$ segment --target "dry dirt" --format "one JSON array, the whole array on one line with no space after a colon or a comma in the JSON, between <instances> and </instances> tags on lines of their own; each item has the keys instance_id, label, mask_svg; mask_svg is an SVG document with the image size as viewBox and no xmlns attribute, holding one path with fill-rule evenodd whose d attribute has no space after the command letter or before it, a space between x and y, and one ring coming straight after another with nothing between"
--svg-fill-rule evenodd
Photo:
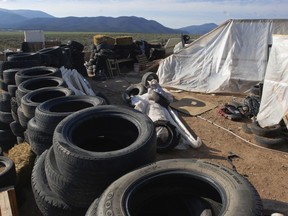
<instances>
[{"instance_id":1,"label":"dry dirt","mask_svg":"<svg viewBox=\"0 0 288 216\"><path fill-rule=\"evenodd\" d=\"M277 150L264 148L256 144L253 134L247 134L242 129L243 122L251 123L251 119L244 119L238 122L227 119L219 114L219 108L226 103L230 104L232 100L243 101L246 95L228 95L189 93L192 96L198 99L215 103L218 107L197 116L191 116L179 113L184 123L190 131L200 137L203 143L198 149L190 148L183 150L177 150L175 149L170 152L163 154L158 154L158 160L173 158L190 158L208 160L225 166L232 169L232 164L228 162L228 155L233 154L239 156L233 158L233 164L238 172L250 181L254 186L260 195L265 209L265 215L269 215L274 212L279 212L288 215L288 144ZM104 81L93 81L89 79L91 85L95 92L100 91L106 95L112 104L125 104L121 96L122 92L131 84L140 83L142 74L130 73L124 76L120 76Z\"/></svg>"}]
</instances>

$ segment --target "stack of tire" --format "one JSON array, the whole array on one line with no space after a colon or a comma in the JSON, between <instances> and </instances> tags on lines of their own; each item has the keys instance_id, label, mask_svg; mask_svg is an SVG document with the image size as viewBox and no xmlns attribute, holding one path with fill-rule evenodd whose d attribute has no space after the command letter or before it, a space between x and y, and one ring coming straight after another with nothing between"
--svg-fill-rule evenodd
<instances>
[{"instance_id":1,"label":"stack of tire","mask_svg":"<svg viewBox=\"0 0 288 216\"><path fill-rule=\"evenodd\" d=\"M26 135L28 137L28 141L31 146L32 151L38 156L51 147L53 142L53 134L55 129L59 122L69 115L77 111L87 108L105 104L106 103L104 99L100 97L96 96L91 96L83 95L79 96L75 95L69 95L71 96L66 96L54 98L46 101L40 104L36 107L35 114L29 121L27 126Z\"/></svg>"},{"instance_id":2,"label":"stack of tire","mask_svg":"<svg viewBox=\"0 0 288 216\"><path fill-rule=\"evenodd\" d=\"M135 169L154 162L156 157L156 132L153 123L149 117L131 108L112 105L101 105L77 111L67 116L56 126L53 136L53 143L52 147L42 153L35 163L32 173L32 188L37 205L43 215L84 215L87 210L93 201L100 196L107 187L114 181L125 174Z\"/></svg>"},{"instance_id":3,"label":"stack of tire","mask_svg":"<svg viewBox=\"0 0 288 216\"><path fill-rule=\"evenodd\" d=\"M279 124L274 125L270 127L266 127L264 128L259 125L258 121L253 121L251 125L251 131L254 135L255 142L259 145L267 148L276 149L280 149L285 145L287 145L288 141L288 133L286 125L285 125L282 120Z\"/></svg>"},{"instance_id":4,"label":"stack of tire","mask_svg":"<svg viewBox=\"0 0 288 216\"><path fill-rule=\"evenodd\" d=\"M15 75L19 70L40 65L39 54L30 53L28 54L14 54L8 55L6 59L0 62L0 145L3 151L6 151L13 147L17 142L19 133L14 130L18 130L18 129L14 122L13 114L15 114L15 110L11 102L15 96L15 92L17 88L16 85Z\"/></svg>"},{"instance_id":5,"label":"stack of tire","mask_svg":"<svg viewBox=\"0 0 288 216\"><path fill-rule=\"evenodd\" d=\"M17 88L15 94L15 96L11 98L11 110L13 119L14 133L19 138L19 142L27 139L23 137L27 128L28 121L34 116L36 106L42 102L51 98L71 94L71 91L65 88L61 87L51 87L55 85L58 86L65 84L61 77L61 71L56 68L42 66L38 66L19 70L15 75L15 81ZM32 90L26 88L33 85Z\"/></svg>"},{"instance_id":6,"label":"stack of tire","mask_svg":"<svg viewBox=\"0 0 288 216\"><path fill-rule=\"evenodd\" d=\"M71 41L71 40L66 43L68 44L63 44L60 46L56 46L52 47L44 48L36 52L40 54L41 58L41 65L59 68L63 66L66 68L70 69L74 69L78 71L81 75L85 77L88 75L87 72L85 65L84 67L85 60L85 56L83 50L84 50L84 46L80 43L76 41Z\"/></svg>"}]
</instances>

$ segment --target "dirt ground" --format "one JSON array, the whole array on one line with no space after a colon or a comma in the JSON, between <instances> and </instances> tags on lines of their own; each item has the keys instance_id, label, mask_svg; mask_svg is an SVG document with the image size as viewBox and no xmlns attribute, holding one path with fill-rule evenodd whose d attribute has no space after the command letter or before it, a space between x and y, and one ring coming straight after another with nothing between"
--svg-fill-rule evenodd
<instances>
[{"instance_id":1,"label":"dirt ground","mask_svg":"<svg viewBox=\"0 0 288 216\"><path fill-rule=\"evenodd\" d=\"M288 216L288 144L276 150L264 148L256 144L253 134L247 134L241 129L244 122L250 123L251 119L244 119L238 122L227 119L219 114L219 108L226 103L230 104L232 100L243 101L245 95L236 96L228 95L189 93L193 97L216 104L216 108L196 116L179 113L184 123L191 132L196 134L203 142L202 146L196 149L191 147L184 150L179 150L175 149L168 153L158 154L158 160L173 158L188 158L208 160L225 166L232 169L232 164L228 162L228 155L233 154L239 156L233 158L232 162L238 172L249 180L254 186L262 199L265 211L265 215L269 215L274 212L278 212ZM127 74L103 81L95 81L89 80L92 87L95 92L100 91L106 95L112 104L125 104L121 96L123 91L131 84L139 83L143 74L139 73L127 73Z\"/></svg>"}]
</instances>

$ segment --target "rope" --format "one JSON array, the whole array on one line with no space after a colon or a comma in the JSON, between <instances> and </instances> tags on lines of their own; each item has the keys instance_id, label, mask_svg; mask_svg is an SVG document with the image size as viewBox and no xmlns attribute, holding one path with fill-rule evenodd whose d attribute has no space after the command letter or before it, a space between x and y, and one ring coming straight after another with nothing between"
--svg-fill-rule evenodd
<instances>
[{"instance_id":1,"label":"rope","mask_svg":"<svg viewBox=\"0 0 288 216\"><path fill-rule=\"evenodd\" d=\"M247 143L253 146L267 150L272 151L277 153L281 153L287 156L288 156L288 153L280 151L273 149L268 148L255 144L244 138L236 134L228 129L225 128L201 116L196 116L200 119L206 121L219 128L222 129L238 138Z\"/></svg>"}]
</instances>

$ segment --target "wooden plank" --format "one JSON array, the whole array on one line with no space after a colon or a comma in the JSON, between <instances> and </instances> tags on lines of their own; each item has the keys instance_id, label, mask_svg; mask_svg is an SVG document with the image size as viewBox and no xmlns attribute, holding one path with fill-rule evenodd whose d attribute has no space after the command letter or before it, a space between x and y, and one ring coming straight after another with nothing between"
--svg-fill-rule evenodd
<instances>
[{"instance_id":1,"label":"wooden plank","mask_svg":"<svg viewBox=\"0 0 288 216\"><path fill-rule=\"evenodd\" d=\"M16 196L14 187L10 187L5 189L3 190L5 191L0 192L0 216L19 216L17 205Z\"/></svg>"}]
</instances>

